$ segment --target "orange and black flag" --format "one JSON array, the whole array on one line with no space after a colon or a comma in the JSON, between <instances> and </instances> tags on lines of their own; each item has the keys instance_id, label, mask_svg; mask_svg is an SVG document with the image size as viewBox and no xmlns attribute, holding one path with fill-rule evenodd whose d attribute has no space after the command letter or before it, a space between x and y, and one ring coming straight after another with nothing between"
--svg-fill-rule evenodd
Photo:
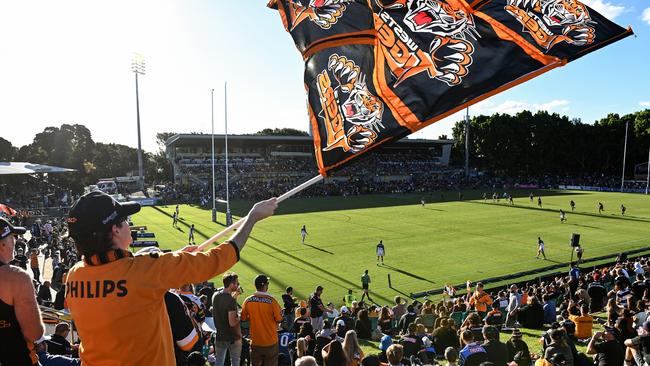
<instances>
[{"instance_id":1,"label":"orange and black flag","mask_svg":"<svg viewBox=\"0 0 650 366\"><path fill-rule=\"evenodd\" d=\"M632 34L632 30L620 27L576 0L272 0L268 6L278 10L285 28L291 35L305 62L305 82L316 155L320 173L326 175L355 157L387 142L394 141L488 97L538 76L543 73Z\"/></svg>"}]
</instances>

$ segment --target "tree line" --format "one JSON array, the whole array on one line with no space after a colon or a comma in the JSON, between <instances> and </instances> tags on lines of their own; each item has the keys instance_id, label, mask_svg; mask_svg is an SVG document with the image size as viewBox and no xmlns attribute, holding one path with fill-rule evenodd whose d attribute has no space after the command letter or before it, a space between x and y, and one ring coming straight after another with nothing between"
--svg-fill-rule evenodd
<instances>
[{"instance_id":1,"label":"tree line","mask_svg":"<svg viewBox=\"0 0 650 366\"><path fill-rule=\"evenodd\" d=\"M628 135L626 165L626 178L632 178L634 165L648 161L648 150L650 146L650 109L624 115L612 114L591 124L582 123L579 119L573 119L554 113L539 111L535 113L524 111L513 115L505 114L481 115L471 118L469 138L470 152L470 167L482 170L514 176L538 177L546 174L575 176L599 174L620 175L622 170L626 122L628 123ZM452 153L453 165L463 166L465 157L465 121L458 121L453 128L453 137L456 141Z\"/></svg>"},{"instance_id":2,"label":"tree line","mask_svg":"<svg viewBox=\"0 0 650 366\"><path fill-rule=\"evenodd\" d=\"M57 174L49 174L48 181L53 184L71 189L75 192L81 192L86 185L94 184L101 178L124 176L128 173L133 172L137 175L137 149L122 144L95 142L90 131L86 126L79 124L63 124L59 127L47 127L35 136L32 143L19 148L14 146L8 141L0 137L0 161L16 161L43 164L74 169L78 170L76 172ZM157 142L160 149L155 153L143 152L145 175L148 182L155 181L166 181L170 179L171 170L170 165L164 154L164 141L174 133L157 133ZM9 184L19 184L23 179L18 176L9 176L5 182Z\"/></svg>"},{"instance_id":3,"label":"tree line","mask_svg":"<svg viewBox=\"0 0 650 366\"><path fill-rule=\"evenodd\" d=\"M498 174L517 176L541 176L545 174L569 175L594 174L617 175L621 173L626 121L628 125L628 144L626 160L626 177L632 177L634 165L647 161L650 144L650 109L624 115L612 114L590 125L555 113L525 111L512 115L505 114L481 115L470 118L470 167ZM89 129L81 124L63 124L59 127L48 127L36 135L30 144L20 147L13 146L11 142L0 137L0 161L20 161L58 166L78 170L73 173L49 175L48 182L80 192L84 186L95 183L101 178L123 176L130 172L137 172L137 149L122 144L95 142ZM155 152L143 152L145 175L148 182L157 181L165 182L171 180L171 166L164 153L166 139L176 134L171 132L156 133L156 139L159 149ZM452 164L459 167L463 166L465 157L465 130L464 121L458 121L453 128L453 137L456 141L452 154ZM306 135L304 131L282 128L260 130L254 134L275 135ZM10 177L4 182L19 181L17 177Z\"/></svg>"}]
</instances>

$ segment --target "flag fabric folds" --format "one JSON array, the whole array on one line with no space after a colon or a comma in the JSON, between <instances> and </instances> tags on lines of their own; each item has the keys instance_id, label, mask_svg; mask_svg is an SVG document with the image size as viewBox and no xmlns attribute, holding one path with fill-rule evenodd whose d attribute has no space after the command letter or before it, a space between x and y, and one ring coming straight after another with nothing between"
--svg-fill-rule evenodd
<instances>
[{"instance_id":1,"label":"flag fabric folds","mask_svg":"<svg viewBox=\"0 0 650 366\"><path fill-rule=\"evenodd\" d=\"M268 6L278 10L285 28L289 32L305 62L304 79L317 161L320 174L325 175L354 158L380 145L403 137L483 99L526 81L631 34L633 30L622 28L576 0L271 0Z\"/></svg>"}]
</instances>

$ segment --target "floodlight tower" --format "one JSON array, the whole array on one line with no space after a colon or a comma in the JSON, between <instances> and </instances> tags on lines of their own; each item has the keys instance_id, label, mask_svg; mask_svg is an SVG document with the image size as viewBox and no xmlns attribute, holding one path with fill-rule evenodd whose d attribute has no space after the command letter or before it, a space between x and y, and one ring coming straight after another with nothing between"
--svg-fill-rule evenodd
<instances>
[{"instance_id":1,"label":"floodlight tower","mask_svg":"<svg viewBox=\"0 0 650 366\"><path fill-rule=\"evenodd\" d=\"M143 192L146 196L145 188L143 162L143 156L141 144L140 118L139 107L139 98L138 79L138 75L145 75L145 63L144 56L140 54L136 53L133 56L131 64L131 69L135 75L136 102L137 124L138 148L138 165L139 183L139 187Z\"/></svg>"}]
</instances>

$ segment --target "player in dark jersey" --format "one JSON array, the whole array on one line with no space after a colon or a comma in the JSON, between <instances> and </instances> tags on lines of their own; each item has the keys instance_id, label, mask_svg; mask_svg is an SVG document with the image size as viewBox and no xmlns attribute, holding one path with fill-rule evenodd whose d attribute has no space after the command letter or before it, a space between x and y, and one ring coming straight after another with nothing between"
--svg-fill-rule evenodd
<instances>
[{"instance_id":1,"label":"player in dark jersey","mask_svg":"<svg viewBox=\"0 0 650 366\"><path fill-rule=\"evenodd\" d=\"M542 208L542 202L541 197L538 197L537 204L539 208Z\"/></svg>"},{"instance_id":2,"label":"player in dark jersey","mask_svg":"<svg viewBox=\"0 0 650 366\"><path fill-rule=\"evenodd\" d=\"M604 206L602 202L599 202L598 205L598 209L600 215L604 210Z\"/></svg>"},{"instance_id":3,"label":"player in dark jersey","mask_svg":"<svg viewBox=\"0 0 650 366\"><path fill-rule=\"evenodd\" d=\"M621 215L623 215L624 217L626 210L626 208L622 203L620 207L621 211Z\"/></svg>"}]
</instances>

